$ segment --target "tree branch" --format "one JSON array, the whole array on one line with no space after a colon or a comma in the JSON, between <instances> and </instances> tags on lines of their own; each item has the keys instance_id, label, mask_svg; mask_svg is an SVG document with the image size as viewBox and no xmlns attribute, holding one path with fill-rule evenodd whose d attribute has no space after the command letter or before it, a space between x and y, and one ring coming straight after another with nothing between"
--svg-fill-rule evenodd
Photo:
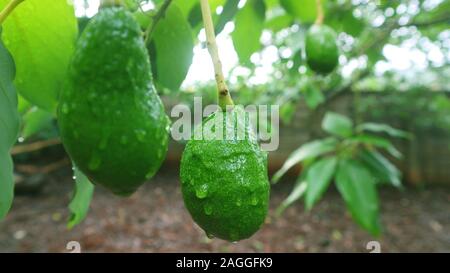
<instances>
[{"instance_id":1,"label":"tree branch","mask_svg":"<svg viewBox=\"0 0 450 273\"><path fill-rule=\"evenodd\" d=\"M315 23L317 25L322 25L324 20L324 12L322 2L322 0L316 0L317 17Z\"/></svg>"},{"instance_id":2,"label":"tree branch","mask_svg":"<svg viewBox=\"0 0 450 273\"><path fill-rule=\"evenodd\" d=\"M218 91L218 103L222 110L226 111L227 106L233 106L234 104L230 95L229 90L225 82L222 66L219 55L218 48L215 35L214 26L213 22L210 8L208 0L201 0L201 6L207 41L208 50L211 56L214 67Z\"/></svg>"},{"instance_id":3,"label":"tree branch","mask_svg":"<svg viewBox=\"0 0 450 273\"><path fill-rule=\"evenodd\" d=\"M422 21L424 22L416 21L418 22L413 21L405 25L406 26L426 27L430 27L441 23L450 23L450 16L443 16L443 17L428 21Z\"/></svg>"}]
</instances>

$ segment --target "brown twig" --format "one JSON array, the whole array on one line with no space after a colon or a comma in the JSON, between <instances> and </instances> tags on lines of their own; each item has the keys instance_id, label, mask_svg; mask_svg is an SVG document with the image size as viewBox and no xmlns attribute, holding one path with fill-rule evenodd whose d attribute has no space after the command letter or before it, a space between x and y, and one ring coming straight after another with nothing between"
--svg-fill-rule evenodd
<instances>
[{"instance_id":1,"label":"brown twig","mask_svg":"<svg viewBox=\"0 0 450 273\"><path fill-rule=\"evenodd\" d=\"M26 153L37 151L48 147L57 145L61 144L61 140L58 138L54 138L56 139L52 139L41 141L33 142L33 143L17 145L12 149L11 153L12 155L16 155Z\"/></svg>"},{"instance_id":2,"label":"brown twig","mask_svg":"<svg viewBox=\"0 0 450 273\"><path fill-rule=\"evenodd\" d=\"M14 167L19 171L19 172L29 174L35 174L37 173L48 174L57 170L61 168L71 164L71 161L66 156L64 159L54 162L42 167L43 166L39 166L28 164L19 164Z\"/></svg>"}]
</instances>

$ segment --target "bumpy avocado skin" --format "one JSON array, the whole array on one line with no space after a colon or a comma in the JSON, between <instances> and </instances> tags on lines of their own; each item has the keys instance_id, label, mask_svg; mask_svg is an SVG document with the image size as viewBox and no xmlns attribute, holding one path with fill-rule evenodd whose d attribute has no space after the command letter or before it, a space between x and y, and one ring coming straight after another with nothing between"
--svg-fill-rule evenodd
<instances>
[{"instance_id":1,"label":"bumpy avocado skin","mask_svg":"<svg viewBox=\"0 0 450 273\"><path fill-rule=\"evenodd\" d=\"M183 154L181 164L181 171L182 191L185 205L196 223L205 231L207 235L233 242L248 238L258 231L266 217L268 209L270 186L268 181L267 164L267 153L261 151L255 137L247 126L238 127L238 131L243 130L251 136L244 140L239 140L236 136L231 139L221 140L216 138L210 133L203 132L204 136L213 140L194 140L189 141ZM232 121L219 116L215 113L203 122L203 126L208 122L214 122L218 118L229 129ZM234 112L228 113L240 123L245 122L236 114L244 111L239 108L235 108ZM202 134L199 126L195 131L194 135Z\"/></svg>"},{"instance_id":2,"label":"bumpy avocado skin","mask_svg":"<svg viewBox=\"0 0 450 273\"><path fill-rule=\"evenodd\" d=\"M122 7L108 7L102 9L90 22L80 38L70 67L68 80L62 90L58 110L58 120L62 141L71 158L80 170L88 176L93 183L102 185L118 195L127 196L135 192L137 188L156 173L166 156L170 122L164 111L164 107L154 88L148 54L145 47L140 28L130 13Z\"/></svg>"},{"instance_id":3,"label":"bumpy avocado skin","mask_svg":"<svg viewBox=\"0 0 450 273\"><path fill-rule=\"evenodd\" d=\"M325 25L313 25L308 31L306 37L306 42L305 48L307 59L308 66L313 70L321 74L327 74L333 71L338 65L339 51L336 41L337 41L337 35L333 29Z\"/></svg>"}]
</instances>

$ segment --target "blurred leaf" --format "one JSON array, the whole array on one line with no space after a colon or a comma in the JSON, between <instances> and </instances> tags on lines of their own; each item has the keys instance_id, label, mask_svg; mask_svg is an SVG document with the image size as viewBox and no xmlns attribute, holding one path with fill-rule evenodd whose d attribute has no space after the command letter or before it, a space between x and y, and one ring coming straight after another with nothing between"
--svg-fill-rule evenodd
<instances>
[{"instance_id":1,"label":"blurred leaf","mask_svg":"<svg viewBox=\"0 0 450 273\"><path fill-rule=\"evenodd\" d=\"M36 107L34 107L27 112L27 113L23 115L22 120L23 118L23 128L21 133L21 137L25 139L29 138L43 129L50 126L54 118L52 114L44 110L40 109Z\"/></svg>"},{"instance_id":2,"label":"blurred leaf","mask_svg":"<svg viewBox=\"0 0 450 273\"><path fill-rule=\"evenodd\" d=\"M422 34L426 36L432 40L436 40L438 38L439 34L445 31L448 31L449 27L450 19L450 1L443 1L430 11L423 11L419 13L413 20L413 22L419 24L418 28ZM428 22L434 22L431 26ZM435 22L440 21L439 24Z\"/></svg>"},{"instance_id":3,"label":"blurred leaf","mask_svg":"<svg viewBox=\"0 0 450 273\"><path fill-rule=\"evenodd\" d=\"M241 64L249 64L251 55L261 48L260 38L264 27L265 13L266 10L264 2L259 0L248 0L245 6L237 13L235 21L235 29L232 34L233 43L240 60Z\"/></svg>"},{"instance_id":4,"label":"blurred leaf","mask_svg":"<svg viewBox=\"0 0 450 273\"><path fill-rule=\"evenodd\" d=\"M344 10L339 10L331 14L325 18L325 23L334 29L338 32L345 32L350 35L357 37L361 34L364 29L366 25L364 19L365 18L356 18L353 14L353 9L348 9Z\"/></svg>"},{"instance_id":5,"label":"blurred leaf","mask_svg":"<svg viewBox=\"0 0 450 273\"><path fill-rule=\"evenodd\" d=\"M286 14L282 14L282 15L274 17L268 20L266 20L265 24L265 28L270 30L274 32L277 32L281 30L290 26L293 22L293 20L291 16Z\"/></svg>"},{"instance_id":6,"label":"blurred leaf","mask_svg":"<svg viewBox=\"0 0 450 273\"><path fill-rule=\"evenodd\" d=\"M187 19L192 10L199 2L198 0L174 0L172 4L176 4L180 9L180 10L182 13L184 18Z\"/></svg>"},{"instance_id":7,"label":"blurred leaf","mask_svg":"<svg viewBox=\"0 0 450 273\"><path fill-rule=\"evenodd\" d=\"M142 30L144 31L149 27L152 22L152 16L154 15L153 11L141 12L143 11L138 11L132 14L135 19L139 24Z\"/></svg>"},{"instance_id":8,"label":"blurred leaf","mask_svg":"<svg viewBox=\"0 0 450 273\"><path fill-rule=\"evenodd\" d=\"M165 16L157 25L153 34L153 41L155 48L156 54L151 54L153 66L152 67L156 82L172 90L178 90L182 83L185 79L193 59L193 50L194 44L192 32L189 23L186 21L177 5L172 4L167 11Z\"/></svg>"},{"instance_id":9,"label":"blurred leaf","mask_svg":"<svg viewBox=\"0 0 450 273\"><path fill-rule=\"evenodd\" d=\"M442 1L441 3L434 8L428 11L424 11L422 8L422 12L418 13L418 15L414 18L414 22L421 23L427 22L436 19L447 17L447 19L450 12L450 1ZM448 28L448 20L446 23L445 21L441 23L447 25Z\"/></svg>"},{"instance_id":10,"label":"blurred leaf","mask_svg":"<svg viewBox=\"0 0 450 273\"><path fill-rule=\"evenodd\" d=\"M317 12L316 0L280 0L281 6L290 14L294 17L298 19L303 23L312 23L316 20ZM321 4L325 6L327 1L323 0ZM324 9L324 10L326 14L326 9Z\"/></svg>"},{"instance_id":11,"label":"blurred leaf","mask_svg":"<svg viewBox=\"0 0 450 273\"><path fill-rule=\"evenodd\" d=\"M220 34L225 26L228 22L233 20L235 16L239 9L238 10L238 5L240 1L241 0L227 0L223 8L223 10L218 19L216 24L215 25L215 31L216 35Z\"/></svg>"},{"instance_id":12,"label":"blurred leaf","mask_svg":"<svg viewBox=\"0 0 450 273\"><path fill-rule=\"evenodd\" d=\"M280 108L280 117L285 124L290 124L296 112L296 107L295 103L291 102L287 102L283 104L282 104Z\"/></svg>"},{"instance_id":13,"label":"blurred leaf","mask_svg":"<svg viewBox=\"0 0 450 273\"><path fill-rule=\"evenodd\" d=\"M307 169L307 188L305 200L306 209L310 210L317 201L319 201L325 191L328 187L332 179L336 169L337 163L337 158L333 156L319 160Z\"/></svg>"},{"instance_id":14,"label":"blurred leaf","mask_svg":"<svg viewBox=\"0 0 450 273\"><path fill-rule=\"evenodd\" d=\"M15 68L14 61L0 38L0 120L0 206L0 220L2 220L7 214L10 209L14 195L14 186L13 163L10 153L10 149L16 142L19 129L19 115L17 109L18 104L16 91L13 84L15 73ZM2 30L0 27L0 36L1 38Z\"/></svg>"},{"instance_id":15,"label":"blurred leaf","mask_svg":"<svg viewBox=\"0 0 450 273\"><path fill-rule=\"evenodd\" d=\"M401 172L381 154L376 151L363 150L360 154L360 157L362 161L380 181L380 182L384 183L388 182L392 185L396 187L401 187Z\"/></svg>"},{"instance_id":16,"label":"blurred leaf","mask_svg":"<svg viewBox=\"0 0 450 273\"><path fill-rule=\"evenodd\" d=\"M379 148L385 149L387 151L393 156L397 158L401 158L402 154L396 149L390 141L384 138L372 135L369 135L363 134L361 135L355 136L348 139L347 141L351 143L358 143L376 147Z\"/></svg>"},{"instance_id":17,"label":"blurred leaf","mask_svg":"<svg viewBox=\"0 0 450 273\"><path fill-rule=\"evenodd\" d=\"M291 168L295 165L307 159L315 158L321 155L331 152L336 148L337 142L336 138L326 138L326 139L310 142L303 145L291 154L286 161L280 170L276 172L272 179L272 183L277 183L284 174Z\"/></svg>"},{"instance_id":18,"label":"blurred leaf","mask_svg":"<svg viewBox=\"0 0 450 273\"><path fill-rule=\"evenodd\" d=\"M65 78L67 68L75 46L75 42L78 36L78 25L73 6L65 0L41 0L37 1L25 1L5 20L3 37L4 42L14 58L17 69L15 84L19 93L32 103L46 110L53 112L56 108L58 93ZM0 0L0 9L4 7L10 0Z\"/></svg>"},{"instance_id":19,"label":"blurred leaf","mask_svg":"<svg viewBox=\"0 0 450 273\"><path fill-rule=\"evenodd\" d=\"M276 215L280 216L285 210L304 195L307 189L307 182L301 179L303 177L299 177L299 178L290 194L281 204L277 209L276 211Z\"/></svg>"},{"instance_id":20,"label":"blurred leaf","mask_svg":"<svg viewBox=\"0 0 450 273\"><path fill-rule=\"evenodd\" d=\"M410 138L413 136L409 133L398 129L396 129L386 124L374 123L364 123L358 126L357 126L356 130L360 132L367 131L378 133L385 133L392 137L403 138Z\"/></svg>"},{"instance_id":21,"label":"blurred leaf","mask_svg":"<svg viewBox=\"0 0 450 273\"><path fill-rule=\"evenodd\" d=\"M292 58L293 64L292 69L291 67L290 71L293 75L298 76L300 66L301 66L303 61L302 56L302 52L300 48L297 52L295 52Z\"/></svg>"},{"instance_id":22,"label":"blurred leaf","mask_svg":"<svg viewBox=\"0 0 450 273\"><path fill-rule=\"evenodd\" d=\"M32 106L27 100L22 97L23 96L18 95L18 111L20 115L22 115L29 111Z\"/></svg>"},{"instance_id":23,"label":"blurred leaf","mask_svg":"<svg viewBox=\"0 0 450 273\"><path fill-rule=\"evenodd\" d=\"M200 1L196 0L193 1L195 1L195 5L193 5L189 13L187 18L192 28L194 33L197 34L203 26L201 23L202 23L202 17ZM213 19L215 23L218 17L216 12L215 12L218 7L223 5L225 2L225 0L209 0L209 4L210 6ZM182 0L177 0L180 1L184 1ZM191 1L193 0L189 0L187 1Z\"/></svg>"},{"instance_id":24,"label":"blurred leaf","mask_svg":"<svg viewBox=\"0 0 450 273\"><path fill-rule=\"evenodd\" d=\"M138 10L140 5L141 0L124 0L124 5L130 12L134 12Z\"/></svg>"},{"instance_id":25,"label":"blurred leaf","mask_svg":"<svg viewBox=\"0 0 450 273\"><path fill-rule=\"evenodd\" d=\"M67 226L70 229L79 224L84 220L88 212L89 208L93 195L94 189L94 185L90 183L87 177L80 171L74 166L74 176L76 177L75 186L74 192L72 200L69 205L69 207L71 214Z\"/></svg>"},{"instance_id":26,"label":"blurred leaf","mask_svg":"<svg viewBox=\"0 0 450 273\"><path fill-rule=\"evenodd\" d=\"M304 90L303 89L303 94L305 98L306 103L310 109L314 109L325 101L325 97L319 88L318 88L311 84L308 84Z\"/></svg>"},{"instance_id":27,"label":"blurred leaf","mask_svg":"<svg viewBox=\"0 0 450 273\"><path fill-rule=\"evenodd\" d=\"M379 220L379 214L378 199L375 184L369 171L362 164L357 161L349 159L342 159L339 163L336 178L336 185L342 197L346 203L347 207L351 213L354 220L365 229L369 231L373 235L379 235L381 232L381 226Z\"/></svg>"},{"instance_id":28,"label":"blurred leaf","mask_svg":"<svg viewBox=\"0 0 450 273\"><path fill-rule=\"evenodd\" d=\"M322 125L323 130L331 134L342 137L350 137L353 133L353 123L348 117L332 112L327 112L323 120Z\"/></svg>"}]
</instances>

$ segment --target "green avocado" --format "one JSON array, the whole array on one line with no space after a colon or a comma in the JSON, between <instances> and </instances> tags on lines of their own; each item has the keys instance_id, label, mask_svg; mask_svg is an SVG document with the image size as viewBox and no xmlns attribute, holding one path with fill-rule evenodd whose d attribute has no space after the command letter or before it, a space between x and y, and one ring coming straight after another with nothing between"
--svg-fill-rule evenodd
<instances>
[{"instance_id":1,"label":"green avocado","mask_svg":"<svg viewBox=\"0 0 450 273\"><path fill-rule=\"evenodd\" d=\"M308 66L313 70L318 73L323 74L327 74L333 71L338 65L339 51L336 41L337 41L337 35L333 29L325 25L313 25L308 31L306 35L306 42L305 48Z\"/></svg>"},{"instance_id":2,"label":"green avocado","mask_svg":"<svg viewBox=\"0 0 450 273\"><path fill-rule=\"evenodd\" d=\"M188 142L182 157L180 174L182 185L182 191L185 204L193 219L206 233L210 238L215 237L233 242L248 238L258 231L264 222L268 211L269 195L270 188L268 180L267 163L267 153L261 151L255 136L251 130L250 122L242 107L236 106L232 112L216 112L208 118L198 127L194 131L194 138Z\"/></svg>"},{"instance_id":3,"label":"green avocado","mask_svg":"<svg viewBox=\"0 0 450 273\"><path fill-rule=\"evenodd\" d=\"M105 6L89 23L79 39L69 70L68 80L62 89L58 111L58 121L63 144L75 164L92 182L104 186L119 196L128 196L135 192L139 186L154 176L165 158L167 152L170 121L165 113L163 105L154 88L149 58L139 25L125 8L118 6Z\"/></svg>"}]
</instances>

